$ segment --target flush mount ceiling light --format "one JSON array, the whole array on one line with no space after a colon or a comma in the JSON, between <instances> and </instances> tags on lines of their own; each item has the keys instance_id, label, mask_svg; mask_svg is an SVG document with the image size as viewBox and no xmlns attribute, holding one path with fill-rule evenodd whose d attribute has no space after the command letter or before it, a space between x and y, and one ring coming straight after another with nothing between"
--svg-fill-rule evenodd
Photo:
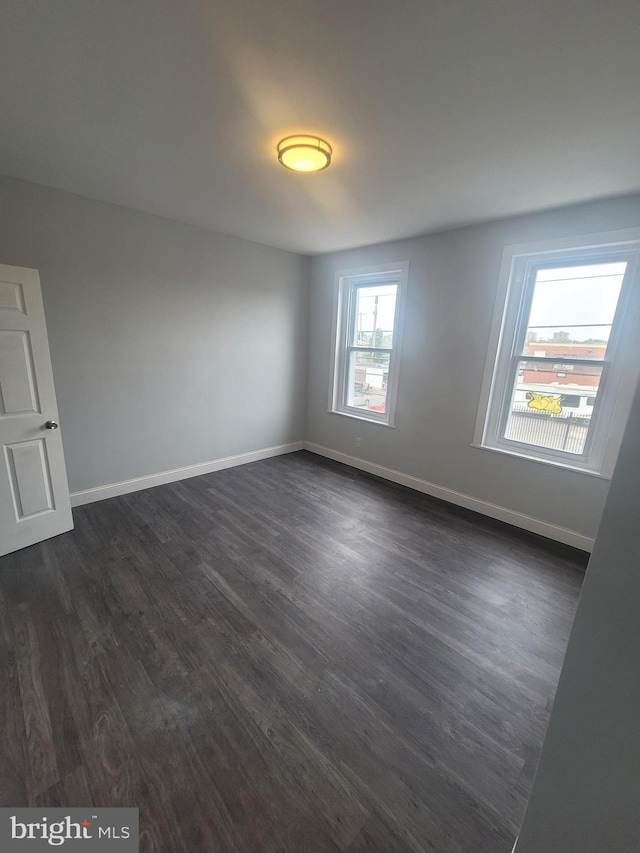
<instances>
[{"instance_id":1,"label":"flush mount ceiling light","mask_svg":"<svg viewBox=\"0 0 640 853\"><path fill-rule=\"evenodd\" d=\"M281 164L290 170L309 173L324 170L330 165L332 156L332 148L330 144L317 136L303 135L294 135L282 139L277 146L278 158Z\"/></svg>"}]
</instances>

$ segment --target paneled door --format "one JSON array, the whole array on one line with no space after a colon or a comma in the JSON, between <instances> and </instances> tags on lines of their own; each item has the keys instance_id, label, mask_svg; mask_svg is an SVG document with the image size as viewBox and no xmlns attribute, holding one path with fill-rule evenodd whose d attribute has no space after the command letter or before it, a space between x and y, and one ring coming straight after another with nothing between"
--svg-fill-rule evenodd
<instances>
[{"instance_id":1,"label":"paneled door","mask_svg":"<svg viewBox=\"0 0 640 853\"><path fill-rule=\"evenodd\" d=\"M72 529L73 524L47 335L38 270L0 265L0 556Z\"/></svg>"}]
</instances>

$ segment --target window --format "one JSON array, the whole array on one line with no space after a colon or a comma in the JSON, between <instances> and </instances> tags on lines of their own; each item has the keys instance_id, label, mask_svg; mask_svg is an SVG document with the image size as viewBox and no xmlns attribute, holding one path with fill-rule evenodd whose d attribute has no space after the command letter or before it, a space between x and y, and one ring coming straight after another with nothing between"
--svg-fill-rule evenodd
<instances>
[{"instance_id":1,"label":"window","mask_svg":"<svg viewBox=\"0 0 640 853\"><path fill-rule=\"evenodd\" d=\"M474 443L481 446L607 476L611 475L640 367L640 349L634 329L638 320L640 299L638 275L640 244L637 232L627 241L593 244L581 248L521 251L515 246L504 253L502 290L507 292L496 320Z\"/></svg>"},{"instance_id":2,"label":"window","mask_svg":"<svg viewBox=\"0 0 640 853\"><path fill-rule=\"evenodd\" d=\"M408 264L404 263L345 272L338 275L337 284L333 377L329 410L393 427L397 389L399 362L400 313L405 288Z\"/></svg>"}]
</instances>

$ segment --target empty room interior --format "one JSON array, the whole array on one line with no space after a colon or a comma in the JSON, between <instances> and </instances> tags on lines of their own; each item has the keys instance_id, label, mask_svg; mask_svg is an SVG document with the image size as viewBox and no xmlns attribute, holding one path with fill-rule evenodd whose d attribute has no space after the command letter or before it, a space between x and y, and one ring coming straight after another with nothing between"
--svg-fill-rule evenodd
<instances>
[{"instance_id":1,"label":"empty room interior","mask_svg":"<svg viewBox=\"0 0 640 853\"><path fill-rule=\"evenodd\" d=\"M170 853L636 853L640 848L640 536L640 5L630 0L396 0L282 0L273 4L244 0L2 0L0 21L0 850L101 849Z\"/></svg>"}]
</instances>

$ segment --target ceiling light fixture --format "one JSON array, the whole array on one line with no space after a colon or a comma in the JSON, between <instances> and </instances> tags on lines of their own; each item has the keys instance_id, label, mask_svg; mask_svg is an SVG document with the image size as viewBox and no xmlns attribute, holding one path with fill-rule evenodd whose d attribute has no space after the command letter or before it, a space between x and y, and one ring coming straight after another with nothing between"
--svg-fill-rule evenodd
<instances>
[{"instance_id":1,"label":"ceiling light fixture","mask_svg":"<svg viewBox=\"0 0 640 853\"><path fill-rule=\"evenodd\" d=\"M277 146L278 160L282 165L291 170L305 173L318 172L325 169L330 165L332 157L332 148L330 144L317 136L303 135L294 135L282 139Z\"/></svg>"}]
</instances>

